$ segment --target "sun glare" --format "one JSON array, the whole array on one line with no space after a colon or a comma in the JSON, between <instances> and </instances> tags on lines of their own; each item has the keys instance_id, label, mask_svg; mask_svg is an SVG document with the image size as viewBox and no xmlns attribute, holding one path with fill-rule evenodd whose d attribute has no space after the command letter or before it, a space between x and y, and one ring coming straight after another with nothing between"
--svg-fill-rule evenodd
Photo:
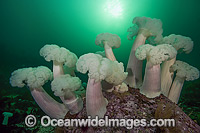
<instances>
[{"instance_id":1,"label":"sun glare","mask_svg":"<svg viewBox=\"0 0 200 133\"><path fill-rule=\"evenodd\" d=\"M104 11L110 15L114 17L120 17L122 14L123 10L121 4L119 0L107 0L106 5L105 3Z\"/></svg>"}]
</instances>

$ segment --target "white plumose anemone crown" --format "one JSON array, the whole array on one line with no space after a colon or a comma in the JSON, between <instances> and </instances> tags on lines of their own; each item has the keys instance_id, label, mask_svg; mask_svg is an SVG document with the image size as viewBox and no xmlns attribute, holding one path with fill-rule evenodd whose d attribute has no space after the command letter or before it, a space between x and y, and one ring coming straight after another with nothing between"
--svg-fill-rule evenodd
<instances>
[{"instance_id":1,"label":"white plumose anemone crown","mask_svg":"<svg viewBox=\"0 0 200 133\"><path fill-rule=\"evenodd\" d=\"M141 30L145 31L142 33L145 34L146 37L154 37L154 40L157 42L161 40L162 38L163 29L162 28L162 21L160 19L152 18L154 19L147 17L135 17L132 22L134 25L128 29L129 34L127 35L129 36L127 36L129 40L132 40L133 37L138 34L139 31Z\"/></svg>"},{"instance_id":2,"label":"white plumose anemone crown","mask_svg":"<svg viewBox=\"0 0 200 133\"><path fill-rule=\"evenodd\" d=\"M84 73L89 72L88 75L90 79L95 79L96 83L97 82L104 80L104 79L108 82L112 84L117 85L121 84L126 77L128 73L124 72L124 68L122 63L118 63L117 61L112 61L97 54L89 53L90 54L86 54L82 56L81 56L77 62L76 67L79 72Z\"/></svg>"},{"instance_id":3,"label":"white plumose anemone crown","mask_svg":"<svg viewBox=\"0 0 200 133\"><path fill-rule=\"evenodd\" d=\"M134 26L129 27L127 31L128 32L127 39L129 40L133 40L133 37L137 35L139 28L137 25L132 25Z\"/></svg>"},{"instance_id":4,"label":"white plumose anemone crown","mask_svg":"<svg viewBox=\"0 0 200 133\"><path fill-rule=\"evenodd\" d=\"M46 61L56 61L60 63L64 63L66 66L71 67L75 67L75 65L77 61L77 56L73 53L66 49L67 48L57 46L57 45L52 44L50 45L46 45L40 49L40 55L44 57Z\"/></svg>"},{"instance_id":5,"label":"white plumose anemone crown","mask_svg":"<svg viewBox=\"0 0 200 133\"><path fill-rule=\"evenodd\" d=\"M190 65L189 64L182 61L176 61L174 65L173 64L171 68L175 71L177 71L176 76L181 77L179 78L183 78L187 81L191 81L199 78L199 70L196 68Z\"/></svg>"},{"instance_id":6,"label":"white plumose anemone crown","mask_svg":"<svg viewBox=\"0 0 200 133\"><path fill-rule=\"evenodd\" d=\"M37 88L43 86L47 81L52 79L52 73L50 69L44 66L40 66L36 68L29 67L31 68L25 68L19 69L15 71L11 74L10 82L13 87L17 86L18 87L24 87L26 85L31 88Z\"/></svg>"},{"instance_id":7,"label":"white plumose anemone crown","mask_svg":"<svg viewBox=\"0 0 200 133\"><path fill-rule=\"evenodd\" d=\"M144 44L146 45L142 45L138 47L135 54L138 59L140 60L144 60L146 58L154 65L161 64L162 62L163 61L171 59L175 57L177 53L176 49L172 46L168 44L163 44L155 46L153 46L149 44Z\"/></svg>"},{"instance_id":8,"label":"white plumose anemone crown","mask_svg":"<svg viewBox=\"0 0 200 133\"><path fill-rule=\"evenodd\" d=\"M73 77L68 74L64 75L61 75L53 80L51 84L51 88L53 92L54 90L54 95L59 96L64 96L65 92L69 91L73 91L71 92L78 90L81 86L81 80L77 77Z\"/></svg>"},{"instance_id":9,"label":"white plumose anemone crown","mask_svg":"<svg viewBox=\"0 0 200 133\"><path fill-rule=\"evenodd\" d=\"M16 70L13 72L12 73L10 78L10 82L11 86L16 87L20 87L21 88L25 86L26 84L25 80L26 82L28 75L28 73L33 70L32 69L31 67L29 68L23 68Z\"/></svg>"},{"instance_id":10,"label":"white plumose anemone crown","mask_svg":"<svg viewBox=\"0 0 200 133\"><path fill-rule=\"evenodd\" d=\"M161 43L165 43L170 44L176 48L176 50L182 50L186 53L190 53L192 51L193 47L193 45L194 45L192 40L191 39L191 38L179 35L171 34L171 35L164 37L162 41L161 42Z\"/></svg>"},{"instance_id":11,"label":"white plumose anemone crown","mask_svg":"<svg viewBox=\"0 0 200 133\"><path fill-rule=\"evenodd\" d=\"M107 43L111 48L116 49L114 48L119 48L121 44L121 40L119 36L115 34L107 33L102 33L98 35L97 36L95 42L95 44L100 46L103 47L104 47L103 41L104 43L104 41L107 42Z\"/></svg>"}]
</instances>

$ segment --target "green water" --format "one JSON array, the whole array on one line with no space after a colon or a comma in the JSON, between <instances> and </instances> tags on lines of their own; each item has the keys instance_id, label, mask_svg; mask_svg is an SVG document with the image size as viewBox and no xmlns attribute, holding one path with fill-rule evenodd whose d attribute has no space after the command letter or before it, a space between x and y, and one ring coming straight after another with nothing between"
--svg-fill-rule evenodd
<instances>
[{"instance_id":1,"label":"green water","mask_svg":"<svg viewBox=\"0 0 200 133\"><path fill-rule=\"evenodd\" d=\"M190 37L194 42L194 50L189 54L180 54L177 58L186 62L200 69L200 47L199 32L200 28L199 24L200 20L200 1L198 0L119 0L115 0L119 3L121 12L117 16L110 11L105 11L108 7L107 3L114 0L0 0L0 55L1 59L0 68L0 86L1 94L10 93L13 91L16 93L22 93L23 89L17 91L9 86L9 79L11 72L19 68L26 67L44 65L52 68L51 63L45 61L39 54L40 48L47 44L56 44L64 47L75 53L79 56L86 53L99 51L103 49L95 45L95 39L97 35L104 32L108 32L116 34L120 36L122 43L120 48L114 50L117 60L123 62L125 66L126 66L133 41L127 41L127 29L132 25L132 21L135 16L143 16L162 19L163 25L163 36L171 34L178 34ZM198 96L194 104L199 104L200 100Z\"/></svg>"}]
</instances>

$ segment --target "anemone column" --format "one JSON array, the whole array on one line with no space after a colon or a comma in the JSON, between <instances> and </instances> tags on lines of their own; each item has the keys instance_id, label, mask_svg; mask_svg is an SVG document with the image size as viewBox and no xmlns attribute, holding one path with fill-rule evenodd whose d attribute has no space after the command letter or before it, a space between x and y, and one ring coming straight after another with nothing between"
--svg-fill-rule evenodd
<instances>
[{"instance_id":1,"label":"anemone column","mask_svg":"<svg viewBox=\"0 0 200 133\"><path fill-rule=\"evenodd\" d=\"M86 105L87 115L88 115L94 118L94 117L98 116L99 118L103 118L105 113L106 113L107 110L106 107L108 103L107 99L105 98L104 97L102 93L101 82L95 82L95 80L94 79L90 79L89 78L87 87L86 92Z\"/></svg>"},{"instance_id":2,"label":"anemone column","mask_svg":"<svg viewBox=\"0 0 200 133\"><path fill-rule=\"evenodd\" d=\"M145 70L144 81L142 86L140 90L141 93L146 95L147 97L152 98L160 95L161 89L161 79L160 72L161 74L160 69L160 64L156 65L152 65L150 61L149 63L148 60L146 66Z\"/></svg>"},{"instance_id":3,"label":"anemone column","mask_svg":"<svg viewBox=\"0 0 200 133\"><path fill-rule=\"evenodd\" d=\"M142 34L138 34L138 35L135 40L133 45L131 51L129 58L127 67L126 71L128 72L128 75L125 81L125 83L126 83L131 87L135 88L139 88L142 84L142 67L143 61L137 59L135 55L136 49L140 46L144 44L145 44L146 37Z\"/></svg>"},{"instance_id":4,"label":"anemone column","mask_svg":"<svg viewBox=\"0 0 200 133\"><path fill-rule=\"evenodd\" d=\"M36 89L31 89L31 94L36 102L43 111L48 115L53 118L58 118L56 119L63 118L64 118L66 114L68 111L63 104L59 103L56 101L45 92L41 86L40 88Z\"/></svg>"}]
</instances>

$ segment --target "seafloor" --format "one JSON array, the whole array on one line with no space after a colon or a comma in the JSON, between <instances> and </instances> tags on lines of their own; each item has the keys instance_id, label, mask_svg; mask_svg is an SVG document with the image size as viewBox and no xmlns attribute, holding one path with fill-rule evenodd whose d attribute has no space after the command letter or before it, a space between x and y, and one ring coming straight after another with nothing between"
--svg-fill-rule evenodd
<instances>
[{"instance_id":1,"label":"seafloor","mask_svg":"<svg viewBox=\"0 0 200 133\"><path fill-rule=\"evenodd\" d=\"M139 126L128 129L124 127L61 127L63 128L57 127L55 128L50 126L48 127L42 127L38 120L38 122L36 126L32 128L28 128L24 123L24 119L28 114L32 114L36 116L36 118L40 118L45 115L33 100L26 100L26 98L22 96L18 95L12 96L6 96L0 99L1 105L0 110L0 114L4 111L9 111L14 113L13 117L9 118L9 122L7 126L0 125L0 130L7 133L11 132L16 133L20 132L33 133L37 132L38 133L50 132L65 133L87 133L91 133L95 132L100 133L104 132L108 133L117 132L115 133L128 132L143 132L147 133L158 132L178 132L176 133L187 132L196 133L200 132L200 126L195 122L187 115L183 112L181 108L170 101L169 99L162 95L158 97L151 99L146 98L144 95L140 94L139 90L130 88L129 87L129 91L125 93L111 92L104 92L103 94L108 101L107 111L106 115L110 118L116 118L139 119L147 119L147 121L154 118L159 119L159 118L168 119L175 119L176 123L175 127L143 127ZM66 118L71 119L78 118L82 119L88 118L86 114L85 98L83 95L84 107L79 114L75 115L66 114ZM1 121L4 117L1 115L0 117Z\"/></svg>"}]
</instances>

